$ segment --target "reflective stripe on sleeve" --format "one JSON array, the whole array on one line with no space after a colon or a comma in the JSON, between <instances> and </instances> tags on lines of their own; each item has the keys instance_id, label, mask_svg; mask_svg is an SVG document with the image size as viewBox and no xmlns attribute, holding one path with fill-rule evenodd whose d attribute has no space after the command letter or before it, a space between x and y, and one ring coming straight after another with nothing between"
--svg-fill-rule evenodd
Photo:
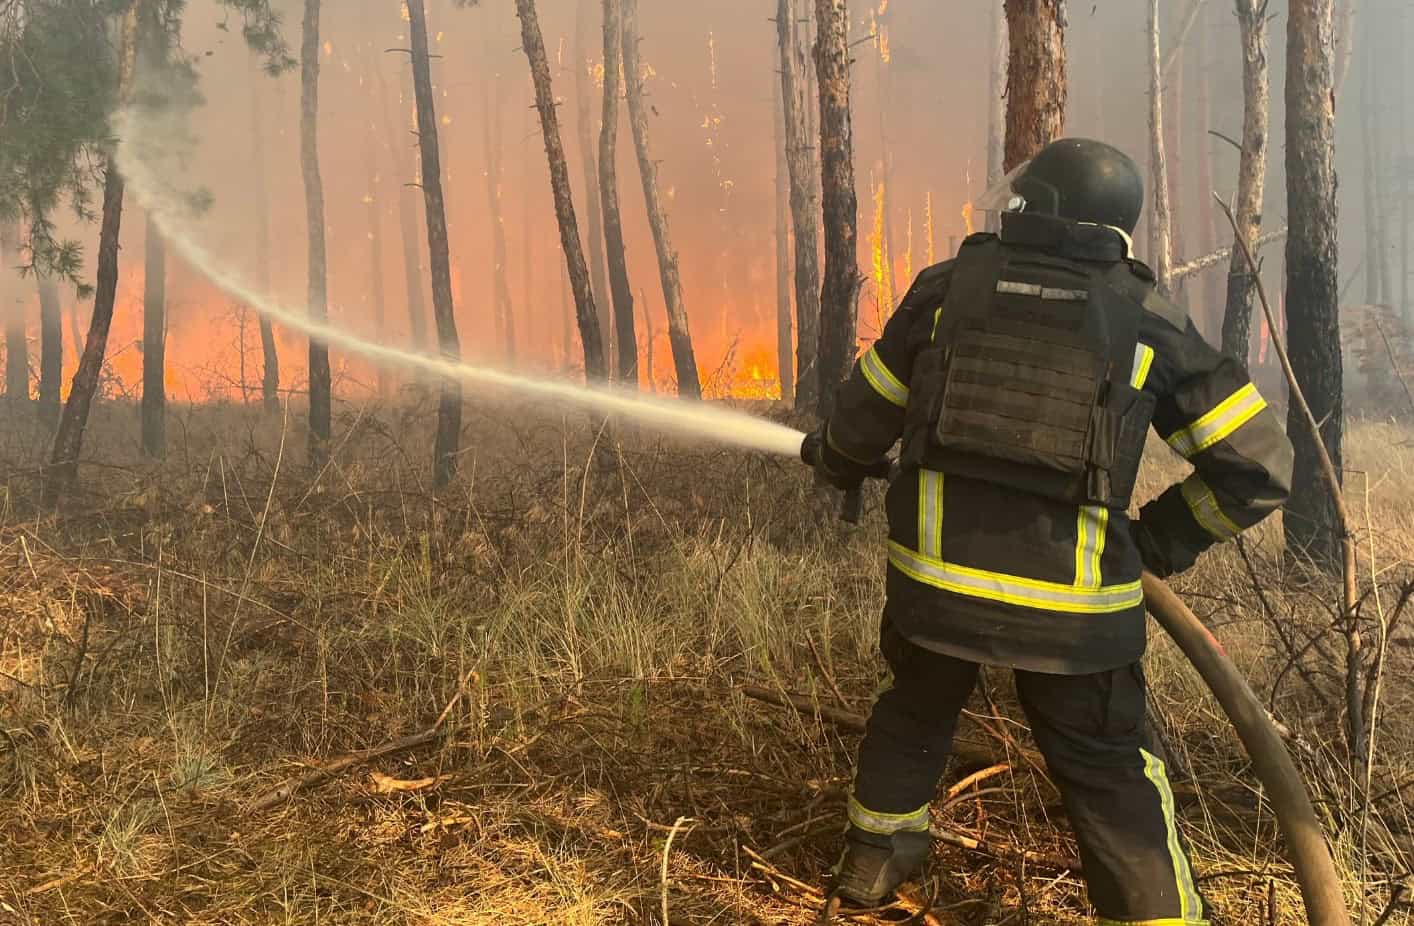
<instances>
[{"instance_id":1,"label":"reflective stripe on sleeve","mask_svg":"<svg viewBox=\"0 0 1414 926\"><path fill-rule=\"evenodd\" d=\"M929 805L926 804L914 811L901 814L891 814L872 811L862 805L851 794L848 805L848 819L850 824L869 833L888 836L901 832L927 832L930 824Z\"/></svg>"},{"instance_id":2,"label":"reflective stripe on sleeve","mask_svg":"<svg viewBox=\"0 0 1414 926\"><path fill-rule=\"evenodd\" d=\"M1200 924L1205 922L1202 918L1202 903L1196 888L1187 856L1180 840L1176 821L1174 797L1166 775L1164 763L1155 756L1141 749L1141 753L1145 764L1144 773L1157 792L1166 829L1167 846L1174 872L1180 907L1180 916L1171 922L1182 924Z\"/></svg>"},{"instance_id":3,"label":"reflective stripe on sleeve","mask_svg":"<svg viewBox=\"0 0 1414 926\"><path fill-rule=\"evenodd\" d=\"M1155 355L1153 348L1141 343L1136 345L1130 385L1136 389L1142 389L1147 381Z\"/></svg>"},{"instance_id":4,"label":"reflective stripe on sleeve","mask_svg":"<svg viewBox=\"0 0 1414 926\"><path fill-rule=\"evenodd\" d=\"M942 552L942 532L944 497L944 477L942 473L926 469L919 469L919 548L924 556L941 560Z\"/></svg>"},{"instance_id":5,"label":"reflective stripe on sleeve","mask_svg":"<svg viewBox=\"0 0 1414 926\"><path fill-rule=\"evenodd\" d=\"M910 390L891 372L878 355L876 350L872 348L860 360L860 368L865 378L879 395L896 406L906 407Z\"/></svg>"},{"instance_id":6,"label":"reflective stripe on sleeve","mask_svg":"<svg viewBox=\"0 0 1414 926\"><path fill-rule=\"evenodd\" d=\"M1075 586L1079 588L1095 589L1101 586L1101 572L1100 565L1106 539L1109 515L1108 508L1101 506L1082 506L1079 510L1077 522L1076 569Z\"/></svg>"},{"instance_id":7,"label":"reflective stripe on sleeve","mask_svg":"<svg viewBox=\"0 0 1414 926\"><path fill-rule=\"evenodd\" d=\"M1212 536L1221 541L1230 540L1242 533L1242 529L1223 512L1212 490L1198 475L1194 474L1183 483L1181 489L1182 497L1197 523Z\"/></svg>"},{"instance_id":8,"label":"reflective stripe on sleeve","mask_svg":"<svg viewBox=\"0 0 1414 926\"><path fill-rule=\"evenodd\" d=\"M1268 406L1255 387L1249 383L1189 426L1174 433L1168 439L1168 443L1183 456L1190 459L1215 444L1225 439Z\"/></svg>"},{"instance_id":9,"label":"reflective stripe on sleeve","mask_svg":"<svg viewBox=\"0 0 1414 926\"><path fill-rule=\"evenodd\" d=\"M1041 610L1076 613L1114 613L1139 606L1144 599L1140 582L1089 589L965 567L922 555L895 542L890 542L890 563L905 575L920 583L961 595Z\"/></svg>"}]
</instances>

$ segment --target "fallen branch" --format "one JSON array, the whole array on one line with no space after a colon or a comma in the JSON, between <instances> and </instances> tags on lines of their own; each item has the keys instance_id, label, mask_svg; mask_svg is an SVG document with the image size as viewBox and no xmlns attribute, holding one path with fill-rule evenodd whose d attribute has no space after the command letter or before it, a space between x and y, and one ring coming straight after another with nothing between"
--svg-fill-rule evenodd
<instances>
[{"instance_id":1,"label":"fallen branch","mask_svg":"<svg viewBox=\"0 0 1414 926\"><path fill-rule=\"evenodd\" d=\"M1229 260L1232 252L1231 246L1225 246L1209 253L1175 266L1171 272L1172 280L1177 281ZM1258 250L1283 238L1287 235L1288 227L1284 225L1278 229L1261 236L1257 240Z\"/></svg>"},{"instance_id":2,"label":"fallen branch","mask_svg":"<svg viewBox=\"0 0 1414 926\"><path fill-rule=\"evenodd\" d=\"M741 685L738 690L745 696L760 702L793 709L807 716L814 716L848 732L863 734L866 728L866 718L856 713L816 702L807 696L785 692L780 692L753 685ZM1044 761L1037 752L1022 747L1004 733L977 718L964 713L963 716L973 720L986 733L1006 749L1017 752L1042 778L1046 776ZM954 740L952 755L955 759L968 765L990 766L998 762L999 756L991 751L971 744Z\"/></svg>"},{"instance_id":3,"label":"fallen branch","mask_svg":"<svg viewBox=\"0 0 1414 926\"><path fill-rule=\"evenodd\" d=\"M1001 846L933 826L930 831L933 838L942 843L999 859L1020 859L1032 864L1037 864L1055 870L1082 873L1083 867L1080 859L1054 856L1010 846Z\"/></svg>"},{"instance_id":4,"label":"fallen branch","mask_svg":"<svg viewBox=\"0 0 1414 926\"><path fill-rule=\"evenodd\" d=\"M445 723L463 696L467 682L474 673L469 672L459 683L458 690L432 725L421 732L402 737L371 748L343 756L298 777L289 780L257 797L246 809L250 814L264 812L288 800L298 793L319 785L348 770L378 759L419 748L441 739L445 734Z\"/></svg>"}]
</instances>

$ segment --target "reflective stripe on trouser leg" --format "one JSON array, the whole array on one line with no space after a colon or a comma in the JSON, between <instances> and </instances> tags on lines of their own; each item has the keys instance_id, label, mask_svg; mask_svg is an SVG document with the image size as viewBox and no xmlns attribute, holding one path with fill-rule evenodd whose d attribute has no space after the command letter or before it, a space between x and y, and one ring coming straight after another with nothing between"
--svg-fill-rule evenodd
<instances>
[{"instance_id":1,"label":"reflective stripe on trouser leg","mask_svg":"<svg viewBox=\"0 0 1414 926\"><path fill-rule=\"evenodd\" d=\"M942 528L944 512L944 475L940 472L924 469L919 469L918 529L919 533L918 549L924 556L938 559L942 558Z\"/></svg>"},{"instance_id":2,"label":"reflective stripe on trouser leg","mask_svg":"<svg viewBox=\"0 0 1414 926\"><path fill-rule=\"evenodd\" d=\"M891 836L900 832L927 832L930 823L929 804L925 803L915 810L902 813L889 813L871 810L860 803L852 794L848 804L848 820L851 825L868 833L883 836Z\"/></svg>"},{"instance_id":3,"label":"reflective stripe on trouser leg","mask_svg":"<svg viewBox=\"0 0 1414 926\"><path fill-rule=\"evenodd\" d=\"M945 769L959 713L975 685L978 666L924 650L905 640L886 622L880 645L893 673L893 685L879 694L868 719L865 736L860 745L849 817L865 835L891 830L897 820L908 820L926 830L926 819L918 815L935 796L937 783Z\"/></svg>"},{"instance_id":4,"label":"reflective stripe on trouser leg","mask_svg":"<svg viewBox=\"0 0 1414 926\"><path fill-rule=\"evenodd\" d=\"M1180 903L1179 923L1203 923L1203 904L1195 885L1189 861L1178 831L1174 798L1166 773L1164 763L1146 750L1141 750L1145 765L1145 776L1153 785L1158 794L1165 823L1167 845Z\"/></svg>"},{"instance_id":5,"label":"reflective stripe on trouser leg","mask_svg":"<svg viewBox=\"0 0 1414 926\"><path fill-rule=\"evenodd\" d=\"M1078 842L1091 902L1104 923L1195 925L1206 923L1206 906L1194 883L1190 863L1177 825L1173 796L1161 766L1143 752L1148 740L1143 671L1138 665L1086 676L1057 676L1017 672L1017 687L1036 740L1059 787Z\"/></svg>"}]
</instances>

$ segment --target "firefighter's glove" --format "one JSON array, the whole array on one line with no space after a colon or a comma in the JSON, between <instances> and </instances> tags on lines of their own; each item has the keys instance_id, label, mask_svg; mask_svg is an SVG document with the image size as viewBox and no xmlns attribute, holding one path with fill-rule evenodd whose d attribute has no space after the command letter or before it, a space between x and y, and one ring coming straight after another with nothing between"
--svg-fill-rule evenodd
<instances>
[{"instance_id":1,"label":"firefighter's glove","mask_svg":"<svg viewBox=\"0 0 1414 926\"><path fill-rule=\"evenodd\" d=\"M1142 517L1130 521L1131 536L1139 554L1144 569L1160 579L1166 579L1181 570L1175 567L1165 549L1166 545L1160 542L1150 527L1146 526Z\"/></svg>"},{"instance_id":2,"label":"firefighter's glove","mask_svg":"<svg viewBox=\"0 0 1414 926\"><path fill-rule=\"evenodd\" d=\"M878 464L864 464L845 456L833 447L827 437L828 424L824 424L807 439L807 452L814 458L807 460L815 470L817 482L845 492L859 489L867 477L872 477L879 468Z\"/></svg>"}]
</instances>

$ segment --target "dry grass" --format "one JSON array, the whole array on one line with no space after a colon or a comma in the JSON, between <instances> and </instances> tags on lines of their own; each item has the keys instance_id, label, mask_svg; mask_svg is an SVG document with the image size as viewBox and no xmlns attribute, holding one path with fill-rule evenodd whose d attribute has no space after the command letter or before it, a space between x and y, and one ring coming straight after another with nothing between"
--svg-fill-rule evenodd
<instances>
[{"instance_id":1,"label":"dry grass","mask_svg":"<svg viewBox=\"0 0 1414 926\"><path fill-rule=\"evenodd\" d=\"M462 482L436 495L425 484L424 407L350 410L333 465L319 474L304 467L301 429L236 407L187 412L173 424L171 458L159 467L136 460L134 410L107 406L92 430L85 496L57 514L32 508L34 437L11 421L0 453L8 462L0 547L0 923L580 924L661 922L661 859L670 826L687 816L668 861L673 924L811 923L797 892L752 870L746 855L794 839L773 857L782 872L818 884L839 850L839 813L855 738L817 720L744 700L736 686L747 681L865 709L882 671L874 647L882 593L879 520L847 533L791 464L622 433L617 446L584 424L492 409L470 414ZM1373 921L1414 854L1401 787L1414 780L1414 715L1409 632L1394 630L1383 693L1374 810L1362 828L1339 737L1340 644L1333 637L1290 661L1277 630L1301 647L1334 617L1336 587L1274 557L1273 525L1246 544L1262 597L1237 549L1215 553L1179 585L1305 744L1300 755L1327 812L1353 899L1368 895ZM1224 923L1250 923L1299 921L1299 903L1266 809L1225 721L1169 646L1157 640L1150 660L1156 703L1195 779L1183 785L1186 829ZM1079 880L1035 862L940 848L935 867L954 923L1080 923L1087 913ZM1353 502L1369 523L1382 612L1392 618L1414 544L1414 453L1402 428L1364 424L1354 434ZM946 827L1053 858L1074 855L1053 790L1020 762L980 795L938 808ZM467 681L441 744L358 768L263 815L249 812L250 801L307 766L427 727L457 691ZM1150 494L1178 469L1158 453L1145 481ZM401 781L434 780L417 790L381 793L375 774ZM1005 713L1010 702L1000 676L989 687ZM973 729L974 747L998 749Z\"/></svg>"}]
</instances>

